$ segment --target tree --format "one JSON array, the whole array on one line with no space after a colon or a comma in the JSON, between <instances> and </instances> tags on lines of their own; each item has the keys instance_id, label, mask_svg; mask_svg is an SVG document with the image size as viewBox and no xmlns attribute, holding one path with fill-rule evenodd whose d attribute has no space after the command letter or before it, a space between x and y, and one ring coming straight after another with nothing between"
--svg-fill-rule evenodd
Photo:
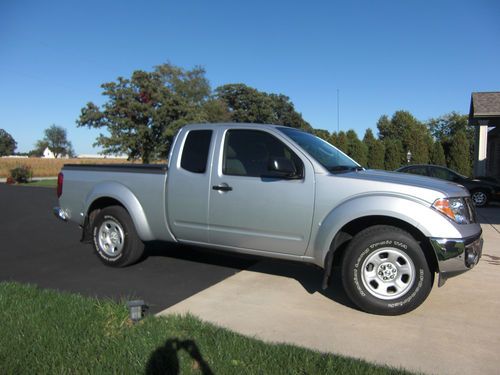
<instances>
[{"instance_id":1,"label":"tree","mask_svg":"<svg viewBox=\"0 0 500 375\"><path fill-rule=\"evenodd\" d=\"M44 131L44 139L37 141L36 146L36 150L43 150L48 147L54 154L56 158L60 157L64 155L73 156L74 153L71 142L67 138L67 132L65 128L53 124L53 125Z\"/></svg>"},{"instance_id":2,"label":"tree","mask_svg":"<svg viewBox=\"0 0 500 375\"><path fill-rule=\"evenodd\" d=\"M45 149L49 147L48 142L41 140L40 140L36 142L35 147L34 149L29 152L29 156L32 157L42 157L44 153Z\"/></svg>"},{"instance_id":3,"label":"tree","mask_svg":"<svg viewBox=\"0 0 500 375\"><path fill-rule=\"evenodd\" d=\"M371 169L384 169L385 147L382 141L379 140L374 137L372 130L368 128L365 133L363 140L363 142L366 146L367 150L367 162L366 166Z\"/></svg>"},{"instance_id":4,"label":"tree","mask_svg":"<svg viewBox=\"0 0 500 375\"><path fill-rule=\"evenodd\" d=\"M306 130L312 131L312 127L303 119L301 114L295 111L294 105L287 96L280 94L269 94L258 90L241 83L236 84L228 84L218 87L215 91L215 97L225 103L230 114L232 122L246 122L262 124L272 124L283 125Z\"/></svg>"},{"instance_id":5,"label":"tree","mask_svg":"<svg viewBox=\"0 0 500 375\"><path fill-rule=\"evenodd\" d=\"M337 134L337 132L333 132L331 136L331 143L336 147L345 153L347 153L348 149L348 140L345 132L340 130Z\"/></svg>"},{"instance_id":6,"label":"tree","mask_svg":"<svg viewBox=\"0 0 500 375\"><path fill-rule=\"evenodd\" d=\"M300 129L306 130L311 132L313 129L311 125L302 118L302 115L295 110L294 105L291 101L289 97L281 94L269 94L263 93L268 96L271 101L271 105L273 113L273 124L284 125Z\"/></svg>"},{"instance_id":7,"label":"tree","mask_svg":"<svg viewBox=\"0 0 500 375\"><path fill-rule=\"evenodd\" d=\"M384 143L380 140L376 140L369 151L368 156L368 160L367 167L373 169L385 169L385 154L386 152Z\"/></svg>"},{"instance_id":8,"label":"tree","mask_svg":"<svg viewBox=\"0 0 500 375\"><path fill-rule=\"evenodd\" d=\"M12 155L17 147L17 143L14 139L8 132L3 129L0 129L0 156L7 156Z\"/></svg>"},{"instance_id":9,"label":"tree","mask_svg":"<svg viewBox=\"0 0 500 375\"><path fill-rule=\"evenodd\" d=\"M379 139L383 141L386 139L399 139L402 137L399 133L399 129L396 129L396 128L387 115L382 115L377 122L377 127L379 134Z\"/></svg>"},{"instance_id":10,"label":"tree","mask_svg":"<svg viewBox=\"0 0 500 375\"><path fill-rule=\"evenodd\" d=\"M408 130L407 138L403 140L403 146L405 149L405 151L411 151L412 155L412 159L411 162L415 164L428 164L430 159L430 150L432 146L432 138L427 128L423 124L419 123Z\"/></svg>"},{"instance_id":11,"label":"tree","mask_svg":"<svg viewBox=\"0 0 500 375\"><path fill-rule=\"evenodd\" d=\"M474 126L468 124L468 115L462 115L457 112L452 112L436 118L431 119L426 123L431 133L435 140L439 141L442 145L446 159L449 160L451 156L450 154L454 136L461 131L465 133L468 140L469 146L468 150L464 150L461 152L468 152L470 161L470 168L472 168L472 162L474 158Z\"/></svg>"},{"instance_id":12,"label":"tree","mask_svg":"<svg viewBox=\"0 0 500 375\"><path fill-rule=\"evenodd\" d=\"M417 163L429 163L429 150L432 143L432 139L428 128L414 117L409 111L396 111L390 119L385 115L380 118L377 124L380 139L385 140L389 139L394 140L400 140L403 152L411 151L412 155L412 162Z\"/></svg>"},{"instance_id":13,"label":"tree","mask_svg":"<svg viewBox=\"0 0 500 375\"><path fill-rule=\"evenodd\" d=\"M197 67L191 70L185 70L167 63L155 67L153 72L134 71L130 79L120 77L114 82L109 82L102 85L104 96L108 97L107 102L100 108L90 101L81 111L81 115L77 121L78 127L101 128L107 129L109 135L100 134L94 145L103 147L103 154L113 154L126 153L129 159L142 159L143 163L148 163L154 159L166 156L176 131L182 126L191 122L204 122L225 115L219 103L209 101L210 87L203 68Z\"/></svg>"},{"instance_id":14,"label":"tree","mask_svg":"<svg viewBox=\"0 0 500 375\"><path fill-rule=\"evenodd\" d=\"M474 126L468 124L468 115L462 115L457 112L452 112L436 118L433 118L427 121L427 125L433 137L441 141L447 141L453 137L458 131L463 130L466 134L469 140L474 140Z\"/></svg>"},{"instance_id":15,"label":"tree","mask_svg":"<svg viewBox=\"0 0 500 375\"><path fill-rule=\"evenodd\" d=\"M446 166L446 159L443 147L440 141L436 140L433 144L430 155L430 162L435 165Z\"/></svg>"},{"instance_id":16,"label":"tree","mask_svg":"<svg viewBox=\"0 0 500 375\"><path fill-rule=\"evenodd\" d=\"M470 146L465 130L458 130L452 138L449 153L448 166L452 169L457 171L457 172L466 176L469 176L471 171L471 164L470 155L467 151Z\"/></svg>"},{"instance_id":17,"label":"tree","mask_svg":"<svg viewBox=\"0 0 500 375\"><path fill-rule=\"evenodd\" d=\"M401 141L396 139L384 139L385 153L385 170L394 170L400 167L404 162L404 158L403 147Z\"/></svg>"},{"instance_id":18,"label":"tree","mask_svg":"<svg viewBox=\"0 0 500 375\"><path fill-rule=\"evenodd\" d=\"M324 140L328 142L330 141L330 134L327 130L321 129L313 129L313 131L312 133L316 136L323 139Z\"/></svg>"},{"instance_id":19,"label":"tree","mask_svg":"<svg viewBox=\"0 0 500 375\"><path fill-rule=\"evenodd\" d=\"M347 154L361 165L366 166L367 162L367 149L365 144L361 141L359 139L356 132L351 129L346 132L347 142Z\"/></svg>"},{"instance_id":20,"label":"tree","mask_svg":"<svg viewBox=\"0 0 500 375\"><path fill-rule=\"evenodd\" d=\"M231 122L231 114L223 101L216 99L212 98L207 101L203 104L202 110L203 114L203 121L210 123L224 123Z\"/></svg>"}]
</instances>

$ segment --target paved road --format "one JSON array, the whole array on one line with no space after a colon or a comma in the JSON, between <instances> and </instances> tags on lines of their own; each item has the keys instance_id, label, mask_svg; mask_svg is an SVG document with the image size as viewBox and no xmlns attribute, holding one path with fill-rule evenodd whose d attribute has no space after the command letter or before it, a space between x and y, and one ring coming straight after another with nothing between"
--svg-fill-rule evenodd
<instances>
[{"instance_id":1,"label":"paved road","mask_svg":"<svg viewBox=\"0 0 500 375\"><path fill-rule=\"evenodd\" d=\"M102 264L94 254L91 246L79 243L80 231L77 225L62 223L51 214L52 208L58 203L53 189L17 186L0 185L0 281L9 280L36 284L41 287L80 293L89 296L112 298L116 300L136 298L144 299L148 304L152 313L158 312L236 273L254 263L254 259L215 253L210 251L167 244L154 244L148 248L149 257L144 261L128 268L120 269L109 268Z\"/></svg>"}]
</instances>

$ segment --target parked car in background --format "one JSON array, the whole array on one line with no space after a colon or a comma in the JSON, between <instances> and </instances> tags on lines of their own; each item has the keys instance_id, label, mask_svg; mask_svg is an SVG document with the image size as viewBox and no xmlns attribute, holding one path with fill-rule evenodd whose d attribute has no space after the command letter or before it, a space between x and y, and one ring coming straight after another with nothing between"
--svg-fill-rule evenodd
<instances>
[{"instance_id":1,"label":"parked car in background","mask_svg":"<svg viewBox=\"0 0 500 375\"><path fill-rule=\"evenodd\" d=\"M491 201L500 201L500 185L494 178L477 178L473 179L462 175L448 168L434 165L425 165L411 165L402 167L396 170L397 172L401 172L432 177L450 181L464 186L470 191L472 200L477 207L484 207Z\"/></svg>"}]
</instances>

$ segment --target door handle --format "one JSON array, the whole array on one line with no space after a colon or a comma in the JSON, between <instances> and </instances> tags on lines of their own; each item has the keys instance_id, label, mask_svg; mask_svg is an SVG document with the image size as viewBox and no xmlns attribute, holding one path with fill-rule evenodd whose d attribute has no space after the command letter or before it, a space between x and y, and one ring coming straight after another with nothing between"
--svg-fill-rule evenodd
<instances>
[{"instance_id":1,"label":"door handle","mask_svg":"<svg viewBox=\"0 0 500 375\"><path fill-rule=\"evenodd\" d=\"M232 188L226 184L219 184L221 185L216 185L211 188L214 190L226 192L234 190Z\"/></svg>"}]
</instances>

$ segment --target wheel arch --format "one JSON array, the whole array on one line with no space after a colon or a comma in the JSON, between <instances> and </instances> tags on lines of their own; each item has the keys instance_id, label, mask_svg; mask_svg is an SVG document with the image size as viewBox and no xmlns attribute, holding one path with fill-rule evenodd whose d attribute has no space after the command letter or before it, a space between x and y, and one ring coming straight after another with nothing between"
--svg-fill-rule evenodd
<instances>
[{"instance_id":1,"label":"wheel arch","mask_svg":"<svg viewBox=\"0 0 500 375\"><path fill-rule=\"evenodd\" d=\"M437 264L436 256L430 246L429 238L458 238L462 236L457 227L443 215L431 208L429 203L413 198L396 194L380 194L373 195L357 196L341 204L324 216L320 222L314 235L314 240L308 254L313 258L315 264L326 269L332 264L332 256L338 251L342 251L342 247L362 229L368 227L382 224L391 225L407 231L419 241L427 255L431 255L429 261L432 266Z\"/></svg>"},{"instance_id":2,"label":"wheel arch","mask_svg":"<svg viewBox=\"0 0 500 375\"><path fill-rule=\"evenodd\" d=\"M422 249L432 272L439 272L438 263L436 256L431 246L429 239L421 230L404 220L390 216L376 215L372 215L355 219L345 224L336 234L330 244L329 250L332 254L332 266L339 266L348 243L353 237L364 229L372 226L383 225L392 226L403 230L407 232L418 242Z\"/></svg>"},{"instance_id":3,"label":"wheel arch","mask_svg":"<svg viewBox=\"0 0 500 375\"><path fill-rule=\"evenodd\" d=\"M91 237L91 230L93 222L98 212L104 208L115 205L123 207L127 212L131 218L139 238L143 241L153 240L154 238L144 211L137 197L127 188L120 184L112 182L108 182L96 186L89 194L86 199L84 213L85 217L82 235L82 241L89 241Z\"/></svg>"}]
</instances>

